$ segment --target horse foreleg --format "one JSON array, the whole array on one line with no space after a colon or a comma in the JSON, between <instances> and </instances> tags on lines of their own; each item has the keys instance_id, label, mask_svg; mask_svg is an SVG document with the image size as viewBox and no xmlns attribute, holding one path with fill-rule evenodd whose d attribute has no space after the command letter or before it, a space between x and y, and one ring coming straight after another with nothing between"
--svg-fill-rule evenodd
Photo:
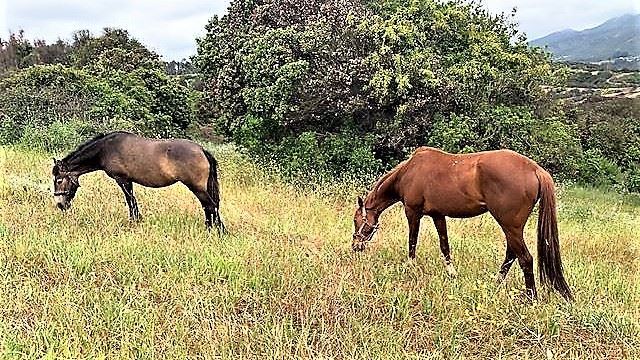
<instances>
[{"instance_id":1,"label":"horse foreleg","mask_svg":"<svg viewBox=\"0 0 640 360\"><path fill-rule=\"evenodd\" d=\"M408 221L409 231L409 258L414 259L416 256L416 249L419 232L421 213L409 207L405 206L405 213Z\"/></svg>"},{"instance_id":2,"label":"horse foreleg","mask_svg":"<svg viewBox=\"0 0 640 360\"><path fill-rule=\"evenodd\" d=\"M136 199L134 195L133 188L133 183L130 181L116 180L123 192L128 206L130 218L131 220L136 221L141 218Z\"/></svg>"},{"instance_id":3,"label":"horse foreleg","mask_svg":"<svg viewBox=\"0 0 640 360\"><path fill-rule=\"evenodd\" d=\"M457 273L454 266L453 266L450 254L450 249L448 239L447 229L446 224L446 220L444 216L433 216L432 218L438 234L441 252L445 263L447 273L452 277L456 277Z\"/></svg>"}]
</instances>

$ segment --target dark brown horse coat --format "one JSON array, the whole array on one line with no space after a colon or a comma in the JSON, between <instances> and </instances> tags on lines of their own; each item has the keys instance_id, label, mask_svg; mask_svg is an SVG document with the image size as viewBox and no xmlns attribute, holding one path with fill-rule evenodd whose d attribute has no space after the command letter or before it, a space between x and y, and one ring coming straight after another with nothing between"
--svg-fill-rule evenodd
<instances>
[{"instance_id":1,"label":"dark brown horse coat","mask_svg":"<svg viewBox=\"0 0 640 360\"><path fill-rule=\"evenodd\" d=\"M559 248L553 180L547 171L528 158L510 150L502 150L454 155L430 147L421 147L407 160L379 179L364 201L359 198L354 220L355 231L352 246L355 251L362 250L377 228L378 218L385 209L399 201L403 203L409 227L409 256L414 259L419 229L420 219L424 215L432 217L440 238L440 246L450 275L456 275L451 261L446 226L446 217L465 218L479 215L488 211L494 217L505 233L507 244L506 256L499 272L499 279L503 280L514 260L518 259L524 274L526 286L530 295L536 297L536 292L533 273L533 260L523 239L524 226L536 203L540 198L540 213L538 223L538 246L539 270L541 281L552 286L568 299L572 296L563 275Z\"/></svg>"},{"instance_id":2,"label":"dark brown horse coat","mask_svg":"<svg viewBox=\"0 0 640 360\"><path fill-rule=\"evenodd\" d=\"M217 163L213 156L199 145L188 140L176 139L169 140L144 138L127 132L113 132L108 134L100 135L84 143L62 160L56 160L52 171L54 178L55 200L59 208L64 210L69 207L79 185L78 177L86 173L101 170L116 181L124 193L132 220L140 217L136 199L133 193L133 183L155 188L167 186L180 182L186 185L200 201L204 209L206 226L210 227L214 221L221 231L224 227L219 215L219 186L217 178Z\"/></svg>"}]
</instances>

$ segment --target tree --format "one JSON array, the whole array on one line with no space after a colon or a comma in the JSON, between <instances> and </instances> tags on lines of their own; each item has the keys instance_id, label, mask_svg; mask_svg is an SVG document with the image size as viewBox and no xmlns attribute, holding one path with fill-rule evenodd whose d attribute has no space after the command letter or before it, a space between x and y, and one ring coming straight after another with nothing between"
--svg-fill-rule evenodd
<instances>
[{"instance_id":1,"label":"tree","mask_svg":"<svg viewBox=\"0 0 640 360\"><path fill-rule=\"evenodd\" d=\"M179 84L177 80L169 78L165 72L164 64L156 53L148 49L124 29L105 28L100 36L95 37L88 31L79 31L74 34L73 49L73 60L74 66L82 69L100 78L104 79L112 86L130 97L133 102L147 109L149 119L148 126L139 128L142 132L156 136L182 136L192 120L192 115L188 89Z\"/></svg>"},{"instance_id":2,"label":"tree","mask_svg":"<svg viewBox=\"0 0 640 360\"><path fill-rule=\"evenodd\" d=\"M203 74L205 86L199 114L201 121L212 124L220 131L259 155L274 156L283 161L297 164L300 152L289 154L295 146L314 147L326 162L324 166L313 163L339 174L346 167L374 170L379 161L388 164L398 161L418 145L449 146L452 151L488 149L502 144L492 140L492 128L507 134L516 129L522 133L520 147L526 152L532 149L533 129L543 127L546 121L538 110L547 100L540 85L553 83L557 77L546 54L528 47L506 15L492 16L476 3L424 1L387 1L379 2L311 0L233 0L226 16L212 18L206 28L206 36L198 41L198 53L194 61ZM528 121L511 123L512 113L525 114ZM443 138L441 130L452 128L453 132ZM357 160L341 152L358 153ZM486 119L489 114L498 118Z\"/></svg>"},{"instance_id":3,"label":"tree","mask_svg":"<svg viewBox=\"0 0 640 360\"><path fill-rule=\"evenodd\" d=\"M8 58L19 69L0 80L0 112L3 116L3 122L0 126L0 143L11 143L39 139L48 144L46 148L50 150L65 146L93 133L111 130L124 129L155 137L183 137L193 118L189 90L167 75L158 55L149 50L122 29L106 29L101 36L95 37L88 31L79 31L74 34L74 42L70 45L61 41L48 45L43 41L31 42L25 39L22 33L12 37L0 54L9 54ZM66 141L52 141L58 132ZM49 62L59 63L52 66L34 65Z\"/></svg>"},{"instance_id":4,"label":"tree","mask_svg":"<svg viewBox=\"0 0 640 360\"><path fill-rule=\"evenodd\" d=\"M138 68L157 69L161 69L161 63L157 54L148 49L136 39L130 36L127 30L116 28L104 28L101 36L95 37L87 30L81 30L74 33L74 40L72 46L74 47L73 58L74 66L80 68L86 68L93 72L112 71L118 70L125 71L131 71Z\"/></svg>"},{"instance_id":5,"label":"tree","mask_svg":"<svg viewBox=\"0 0 640 360\"><path fill-rule=\"evenodd\" d=\"M71 51L71 46L66 42L60 39L52 44L48 44L43 40L34 40L33 42L27 39L23 30L16 33L11 33L8 40L4 40L0 39L0 74L5 73L11 70L24 69L33 65L54 64L63 64L68 65Z\"/></svg>"}]
</instances>

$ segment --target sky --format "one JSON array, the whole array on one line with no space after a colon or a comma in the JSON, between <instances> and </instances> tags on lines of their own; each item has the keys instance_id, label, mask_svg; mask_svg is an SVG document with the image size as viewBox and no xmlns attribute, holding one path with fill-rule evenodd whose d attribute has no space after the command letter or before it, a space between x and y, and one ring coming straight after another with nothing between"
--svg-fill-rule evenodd
<instances>
[{"instance_id":1,"label":"sky","mask_svg":"<svg viewBox=\"0 0 640 360\"><path fill-rule=\"evenodd\" d=\"M26 37L32 39L36 38L52 42L59 38L69 39L74 30L87 29L98 35L103 27L121 27L127 29L133 36L158 53L166 60L180 60L194 54L196 46L194 38L204 36L204 27L211 16L215 14L224 15L229 0L85 0L0 0L0 38L6 38L10 31L25 30ZM636 0L483 0L486 7L493 13L509 12L516 6L517 11L515 20L530 39L539 38L553 32L571 28L577 30L594 27L610 18L628 13L640 13L640 1Z\"/></svg>"}]
</instances>

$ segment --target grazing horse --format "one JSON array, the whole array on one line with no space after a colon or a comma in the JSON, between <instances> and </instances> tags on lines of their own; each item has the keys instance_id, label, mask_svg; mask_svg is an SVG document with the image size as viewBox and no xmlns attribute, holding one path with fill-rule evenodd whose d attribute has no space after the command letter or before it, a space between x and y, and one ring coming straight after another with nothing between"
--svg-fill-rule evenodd
<instances>
[{"instance_id":1,"label":"grazing horse","mask_svg":"<svg viewBox=\"0 0 640 360\"><path fill-rule=\"evenodd\" d=\"M523 238L524 227L536 203L540 198L537 241L539 274L541 282L554 288L568 300L572 299L571 292L564 278L560 254L555 206L556 202L553 180L549 173L529 158L509 150L502 150L465 154L450 154L434 148L422 147L416 150L411 157L380 178L364 200L358 197L354 221L355 230L352 245L353 251L362 251L377 229L379 216L386 209L398 201L403 203L409 229L409 258L415 258L416 248L421 217L426 215L432 218L439 236L440 247L448 273L452 276L456 275L451 259L445 217L466 218L477 216L488 211L496 220L505 234L507 246L505 259L498 272L498 281L503 282L513 262L517 259L523 272L528 296L537 298L533 272L533 259L527 248Z\"/></svg>"},{"instance_id":2,"label":"grazing horse","mask_svg":"<svg viewBox=\"0 0 640 360\"><path fill-rule=\"evenodd\" d=\"M54 199L58 209L65 210L69 208L79 186L79 176L91 172L101 170L114 179L123 191L129 210L130 220L138 220L140 216L136 199L133 192L133 183L155 188L168 186L180 182L187 186L199 200L204 210L206 227L210 229L214 222L220 232L225 230L219 214L219 184L217 178L217 163L213 156L199 145L187 140L163 140L149 139L125 132L114 132L99 135L81 145L62 160L54 160L52 172L54 179Z\"/></svg>"}]
</instances>

